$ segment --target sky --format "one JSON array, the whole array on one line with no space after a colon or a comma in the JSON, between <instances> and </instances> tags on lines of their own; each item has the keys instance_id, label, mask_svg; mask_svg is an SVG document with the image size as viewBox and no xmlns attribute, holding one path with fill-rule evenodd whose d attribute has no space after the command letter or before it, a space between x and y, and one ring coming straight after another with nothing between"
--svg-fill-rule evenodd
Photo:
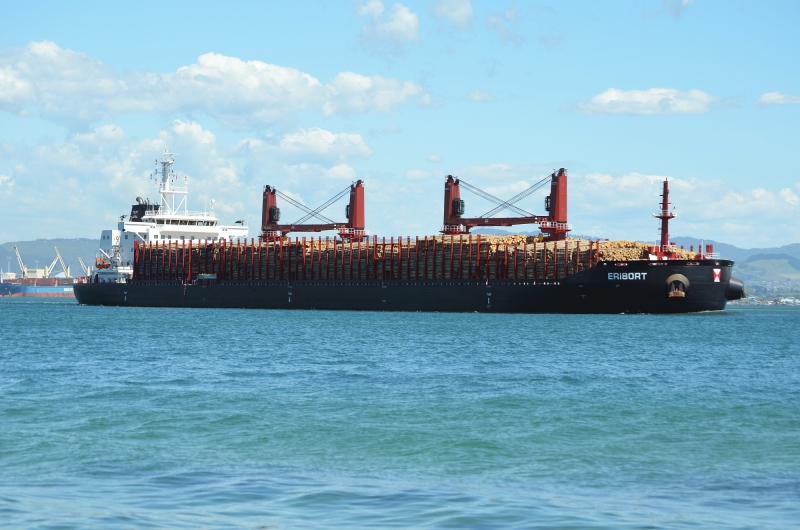
<instances>
[{"instance_id":1,"label":"sky","mask_svg":"<svg viewBox=\"0 0 800 530\"><path fill-rule=\"evenodd\" d=\"M176 153L176 173L189 176L189 209L202 211L213 200L222 224L246 219L252 237L258 237L263 186L270 185L314 208L360 178L366 184L366 229L382 237L437 234L442 222L443 180L450 173L498 197L509 198L563 166L569 174L569 217L574 233L614 239L657 240L659 223L654 219L663 180L668 178L676 217L670 234L716 240L748 248L800 243L800 1L629 0L545 3L460 0L394 1L315 0L291 2L6 2L0 22L0 241L97 236L129 211L137 196L157 198L151 174L164 149ZM464 192L467 216L480 216L494 205ZM539 191L517 205L535 214L546 214ZM322 212L344 222L344 201ZM302 213L282 203L282 221L299 219Z\"/></svg>"}]
</instances>

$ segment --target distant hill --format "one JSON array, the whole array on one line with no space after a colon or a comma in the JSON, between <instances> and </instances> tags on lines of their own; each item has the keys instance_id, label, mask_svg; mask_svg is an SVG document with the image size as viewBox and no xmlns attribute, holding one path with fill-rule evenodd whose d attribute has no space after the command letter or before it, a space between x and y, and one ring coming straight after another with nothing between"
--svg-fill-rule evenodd
<instances>
[{"instance_id":1,"label":"distant hill","mask_svg":"<svg viewBox=\"0 0 800 530\"><path fill-rule=\"evenodd\" d=\"M788 254L756 254L747 258L744 263L748 264L760 261L785 260L787 264L800 273L800 258L795 257Z\"/></svg>"},{"instance_id":2,"label":"distant hill","mask_svg":"<svg viewBox=\"0 0 800 530\"><path fill-rule=\"evenodd\" d=\"M743 249L735 246L710 240L702 240L690 237L676 237L671 239L679 245L683 245L688 249L690 245L694 245L695 249L702 243L707 244L713 244L715 252L720 252L722 258L738 261L744 261L752 256L760 254L785 254L794 258L800 258L800 243L794 243L780 247Z\"/></svg>"},{"instance_id":3,"label":"distant hill","mask_svg":"<svg viewBox=\"0 0 800 530\"><path fill-rule=\"evenodd\" d=\"M79 238L81 239L38 239L34 241L23 241L0 244L0 268L4 271L8 271L10 262L10 272L20 274L20 270L13 246L17 246L24 263L30 268L38 268L43 268L50 265L56 257L54 246L57 247L67 265L71 270L71 276L76 277L82 275L78 257L82 258L87 265L92 265L99 245L99 239ZM54 274L61 273L61 265L57 264L54 269Z\"/></svg>"},{"instance_id":4,"label":"distant hill","mask_svg":"<svg viewBox=\"0 0 800 530\"><path fill-rule=\"evenodd\" d=\"M736 263L735 272L742 280L769 282L796 282L800 281L800 258L784 253L761 253L749 256L747 259Z\"/></svg>"}]
</instances>

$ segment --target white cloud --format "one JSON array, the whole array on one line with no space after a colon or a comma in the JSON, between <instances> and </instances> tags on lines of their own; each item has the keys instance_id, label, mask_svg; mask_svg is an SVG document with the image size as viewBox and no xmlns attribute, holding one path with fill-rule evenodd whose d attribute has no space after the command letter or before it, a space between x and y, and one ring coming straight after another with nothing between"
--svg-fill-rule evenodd
<instances>
[{"instance_id":1,"label":"white cloud","mask_svg":"<svg viewBox=\"0 0 800 530\"><path fill-rule=\"evenodd\" d=\"M610 88L591 98L588 103L577 104L576 111L586 114L627 114L640 115L705 113L710 111L713 104L720 102L721 98L696 89L685 91L667 88L652 88L648 90L633 90L625 91L614 88Z\"/></svg>"},{"instance_id":2,"label":"white cloud","mask_svg":"<svg viewBox=\"0 0 800 530\"><path fill-rule=\"evenodd\" d=\"M21 75L9 66L0 68L0 105L4 109L9 109L16 113L21 114L25 111L24 105L29 101L33 99L34 93L32 85L20 76Z\"/></svg>"},{"instance_id":3,"label":"white cloud","mask_svg":"<svg viewBox=\"0 0 800 530\"><path fill-rule=\"evenodd\" d=\"M379 0L368 0L364 5L358 8L358 14L361 16L365 16L374 18L378 18L383 12L385 8L384 4Z\"/></svg>"},{"instance_id":4,"label":"white cloud","mask_svg":"<svg viewBox=\"0 0 800 530\"><path fill-rule=\"evenodd\" d=\"M357 175L355 169L351 166L347 164L340 164L330 167L325 167L318 164L311 164L303 163L301 164L286 166L285 171L288 177L294 181L303 180L305 184L309 184L320 179L327 179L345 181L353 181L357 179Z\"/></svg>"},{"instance_id":5,"label":"white cloud","mask_svg":"<svg viewBox=\"0 0 800 530\"><path fill-rule=\"evenodd\" d=\"M282 137L278 143L271 143L256 139L248 138L239 142L239 148L257 154L267 154L275 160L287 160L324 162L343 161L347 159L368 157L374 152L365 144L361 135L349 133L335 133L319 128L310 128L287 134Z\"/></svg>"},{"instance_id":6,"label":"white cloud","mask_svg":"<svg viewBox=\"0 0 800 530\"><path fill-rule=\"evenodd\" d=\"M359 171L355 163L372 153L360 135L309 128L266 139L249 138L228 146L211 131L190 120L176 120L154 137L139 141L129 138L121 127L108 123L59 142L43 141L32 147L0 141L4 166L0 180L0 241L53 237L96 236L99 230L113 226L120 215L127 213L135 196L155 198L155 191L148 177L161 150L169 148L178 153L175 171L190 176L190 209L201 209L205 199L216 199L217 211L224 223L247 218L254 236L259 222L261 189L264 184L274 185L309 205L319 205L358 178L366 180L369 230L379 234L429 234L436 231L441 220L442 179L449 172L501 198L508 198L550 174L558 166L494 164L427 170L411 168L398 174ZM779 245L800 238L800 228L794 220L800 217L800 184L771 188L768 183L752 189L738 189L721 181L670 178L671 198L679 217L671 223L671 233L727 242L747 247ZM658 223L649 215L657 209L663 175L632 173L613 175L599 173L569 174L569 214L576 233L615 238L654 240L658 235ZM465 192L468 215L479 215L493 208L491 203ZM542 190L518 203L520 207L533 213L543 214ZM335 219L343 219L339 202L326 215ZM294 212L286 207L286 218L294 221ZM766 222L772 230L762 230Z\"/></svg>"},{"instance_id":7,"label":"white cloud","mask_svg":"<svg viewBox=\"0 0 800 530\"><path fill-rule=\"evenodd\" d=\"M792 205L797 205L800 203L800 199L792 190L788 188L784 188L779 191L778 195L786 202Z\"/></svg>"},{"instance_id":8,"label":"white cloud","mask_svg":"<svg viewBox=\"0 0 800 530\"><path fill-rule=\"evenodd\" d=\"M658 209L663 180L668 177L670 184L670 201L679 216L669 225L672 236L689 236L716 240L748 248L752 247L784 244L787 237L795 241L800 235L800 228L790 221L800 215L800 198L787 187L777 192L760 187L748 190L739 190L719 180L679 179L658 175L631 173L619 176L592 173L584 175L570 175L570 217L576 231L605 237L635 239L646 241L655 240L658 236L658 227L655 221L647 222L648 215ZM761 226L767 220L774 229L768 234L763 232Z\"/></svg>"},{"instance_id":9,"label":"white cloud","mask_svg":"<svg viewBox=\"0 0 800 530\"><path fill-rule=\"evenodd\" d=\"M373 154L360 135L348 133L335 133L318 128L302 129L276 138L271 143L264 140L248 139L233 145L222 144L213 132L192 121L175 120L156 136L139 141L131 140L119 125L107 124L83 133L74 134L62 142L43 141L31 148L23 144L0 143L3 161L10 169L0 176L0 241L53 237L96 236L100 230L115 225L120 215L127 213L136 196L156 198L155 181L150 179L155 160L167 148L177 153L175 169L178 175L189 175L189 209L199 210L213 198L222 221L227 223L247 218L254 236L260 216L260 192L264 184L274 185L314 204L320 204L359 176L351 162Z\"/></svg>"},{"instance_id":10,"label":"white cloud","mask_svg":"<svg viewBox=\"0 0 800 530\"><path fill-rule=\"evenodd\" d=\"M204 148L206 147L210 147L216 144L216 137L210 130L204 130L197 122L183 122L179 120L175 120L173 123L173 131L180 137L188 138L193 144Z\"/></svg>"},{"instance_id":11,"label":"white cloud","mask_svg":"<svg viewBox=\"0 0 800 530\"><path fill-rule=\"evenodd\" d=\"M432 7L432 11L435 17L442 19L446 19L450 21L457 27L463 28L469 26L473 17L473 9L470 0L439 0Z\"/></svg>"},{"instance_id":12,"label":"white cloud","mask_svg":"<svg viewBox=\"0 0 800 530\"><path fill-rule=\"evenodd\" d=\"M360 134L342 133L337 134L318 128L310 129L304 129L299 132L285 135L280 143L280 147L283 151L304 153L309 152L327 155L334 153L337 158L343 158L355 156L360 157L370 156L373 152L364 143Z\"/></svg>"},{"instance_id":13,"label":"white cloud","mask_svg":"<svg viewBox=\"0 0 800 530\"><path fill-rule=\"evenodd\" d=\"M362 27L361 39L371 41L387 41L397 45L412 41L419 41L419 17L406 6L399 3L393 4L389 13L384 16L385 6L380 0L370 0L358 9L358 15L371 18L371 22Z\"/></svg>"},{"instance_id":14,"label":"white cloud","mask_svg":"<svg viewBox=\"0 0 800 530\"><path fill-rule=\"evenodd\" d=\"M442 173L439 171L431 171L425 170L411 169L406 171L405 177L410 180L420 180L437 179L443 177Z\"/></svg>"},{"instance_id":15,"label":"white cloud","mask_svg":"<svg viewBox=\"0 0 800 530\"><path fill-rule=\"evenodd\" d=\"M81 143L93 144L108 143L113 143L121 141L125 139L125 133L123 129L113 124L108 124L96 128L87 133L78 133L73 136L73 141Z\"/></svg>"},{"instance_id":16,"label":"white cloud","mask_svg":"<svg viewBox=\"0 0 800 530\"><path fill-rule=\"evenodd\" d=\"M475 102L481 102L494 101L495 97L492 93L486 92L476 90L469 93L465 96L467 100Z\"/></svg>"},{"instance_id":17,"label":"white cloud","mask_svg":"<svg viewBox=\"0 0 800 530\"><path fill-rule=\"evenodd\" d=\"M663 0L664 7L673 17L678 18L682 15L685 11L695 0Z\"/></svg>"},{"instance_id":18,"label":"white cloud","mask_svg":"<svg viewBox=\"0 0 800 530\"><path fill-rule=\"evenodd\" d=\"M20 116L35 108L45 119L68 125L82 124L111 119L118 114L136 112L158 112L166 115L185 112L202 111L232 127L251 127L275 123L290 118L300 110L316 110L328 115L373 112L388 112L416 97L424 96L424 90L413 82L379 76L365 76L351 72L338 73L330 83L324 84L309 74L295 69L254 60L248 61L215 53L204 54L193 64L168 73L138 72L119 74L103 63L84 54L61 48L53 42L45 41L0 51L0 109Z\"/></svg>"},{"instance_id":19,"label":"white cloud","mask_svg":"<svg viewBox=\"0 0 800 530\"><path fill-rule=\"evenodd\" d=\"M503 13L495 13L488 15L485 20L486 28L490 31L496 32L501 42L510 42L517 45L522 43L524 39L515 29L518 18L518 8L516 2L512 7L508 9Z\"/></svg>"},{"instance_id":20,"label":"white cloud","mask_svg":"<svg viewBox=\"0 0 800 530\"><path fill-rule=\"evenodd\" d=\"M330 96L322 107L325 115L360 113L374 111L387 113L397 106L402 104L414 97L423 94L423 89L415 83L376 75L368 77L350 72L344 72L337 75L328 86Z\"/></svg>"},{"instance_id":21,"label":"white cloud","mask_svg":"<svg viewBox=\"0 0 800 530\"><path fill-rule=\"evenodd\" d=\"M529 181L532 183L550 174L553 170L544 166L536 165L514 165L502 163L494 163L493 164L466 166L458 169L455 174L476 185L480 182L492 182Z\"/></svg>"},{"instance_id":22,"label":"white cloud","mask_svg":"<svg viewBox=\"0 0 800 530\"><path fill-rule=\"evenodd\" d=\"M441 163L443 160L443 158L437 155L429 155L427 158L428 161L435 163Z\"/></svg>"},{"instance_id":23,"label":"white cloud","mask_svg":"<svg viewBox=\"0 0 800 530\"><path fill-rule=\"evenodd\" d=\"M756 102L756 106L766 106L778 104L800 104L800 97L791 95L784 94L779 92L770 92L768 93L762 94Z\"/></svg>"}]
</instances>

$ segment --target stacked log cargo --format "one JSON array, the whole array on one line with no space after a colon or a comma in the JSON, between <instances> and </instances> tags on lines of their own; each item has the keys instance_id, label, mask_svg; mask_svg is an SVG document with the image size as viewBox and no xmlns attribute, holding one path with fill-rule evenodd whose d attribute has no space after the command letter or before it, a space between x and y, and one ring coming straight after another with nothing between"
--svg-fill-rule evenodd
<instances>
[{"instance_id":1,"label":"stacked log cargo","mask_svg":"<svg viewBox=\"0 0 800 530\"><path fill-rule=\"evenodd\" d=\"M344 241L327 237L272 241L171 241L135 245L134 280L191 281L212 278L218 281L331 280L457 280L558 279L591 267L601 260L624 261L649 258L650 245L627 241L603 242L569 238L563 241L548 242L529 236L446 235L420 238L374 238L368 241Z\"/></svg>"},{"instance_id":2,"label":"stacked log cargo","mask_svg":"<svg viewBox=\"0 0 800 530\"><path fill-rule=\"evenodd\" d=\"M603 261L628 261L633 260L648 259L652 250L653 244L622 240L620 241L605 241L599 242L599 258ZM674 249L677 259L693 259L695 255L689 251L682 249Z\"/></svg>"}]
</instances>

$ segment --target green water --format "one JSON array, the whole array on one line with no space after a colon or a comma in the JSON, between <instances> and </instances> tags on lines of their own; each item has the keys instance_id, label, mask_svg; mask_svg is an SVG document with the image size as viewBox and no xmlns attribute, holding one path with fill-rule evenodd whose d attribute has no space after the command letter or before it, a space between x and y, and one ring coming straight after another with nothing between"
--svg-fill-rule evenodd
<instances>
[{"instance_id":1,"label":"green water","mask_svg":"<svg viewBox=\"0 0 800 530\"><path fill-rule=\"evenodd\" d=\"M791 308L735 308L722 313L668 316L628 315L599 316L364 313L309 311L187 310L80 307L72 301L1 300L0 405L0 526L50 528L284 528L309 527L638 528L788 528L800 522L800 350L797 346L800 310Z\"/></svg>"}]
</instances>

